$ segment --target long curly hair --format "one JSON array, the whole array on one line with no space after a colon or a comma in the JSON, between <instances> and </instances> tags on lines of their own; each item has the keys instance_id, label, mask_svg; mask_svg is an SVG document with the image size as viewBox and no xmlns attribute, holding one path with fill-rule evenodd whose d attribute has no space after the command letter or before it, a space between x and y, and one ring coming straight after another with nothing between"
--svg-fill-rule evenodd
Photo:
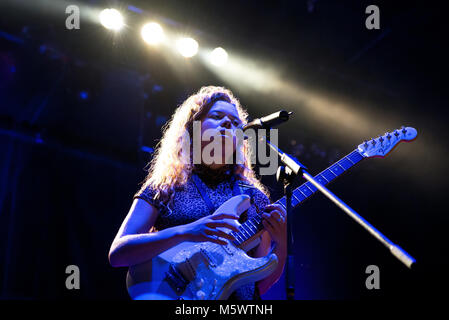
<instances>
[{"instance_id":1,"label":"long curly hair","mask_svg":"<svg viewBox=\"0 0 449 320\"><path fill-rule=\"evenodd\" d=\"M162 128L163 134L161 140L157 143L153 157L149 164L149 168L148 173L143 183L142 188L150 187L156 190L155 198L167 204L172 202L176 188L184 185L190 177L194 166L193 162L192 149L193 122L200 119L208 112L215 102L220 101L225 101L235 106L239 117L242 123L247 123L248 113L242 107L239 101L230 90L223 87L213 86L205 86L189 97L176 109L171 118ZM250 159L254 151L245 139L242 146L235 151L239 152L240 162L232 164L233 173L241 180L245 181L253 185L269 198L269 193L267 189L256 176ZM186 143L190 144L190 151L186 153ZM186 141L189 137L191 141Z\"/></svg>"}]
</instances>

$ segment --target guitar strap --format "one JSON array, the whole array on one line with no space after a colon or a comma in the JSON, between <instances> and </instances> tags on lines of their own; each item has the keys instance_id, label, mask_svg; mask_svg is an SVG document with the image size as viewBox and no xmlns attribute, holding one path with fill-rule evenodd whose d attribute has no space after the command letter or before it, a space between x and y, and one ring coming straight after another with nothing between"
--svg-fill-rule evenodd
<instances>
[{"instance_id":1,"label":"guitar strap","mask_svg":"<svg viewBox=\"0 0 449 320\"><path fill-rule=\"evenodd\" d=\"M193 182L194 182L201 196L209 209L211 215L217 209L213 204L209 197L207 193L207 191L204 187L200 178L194 173L192 173ZM240 186L234 174L231 179L231 184L233 192L233 196L239 195L241 194L245 194L249 195L252 200L253 198L253 192L252 188L248 188L245 190Z\"/></svg>"}]
</instances>

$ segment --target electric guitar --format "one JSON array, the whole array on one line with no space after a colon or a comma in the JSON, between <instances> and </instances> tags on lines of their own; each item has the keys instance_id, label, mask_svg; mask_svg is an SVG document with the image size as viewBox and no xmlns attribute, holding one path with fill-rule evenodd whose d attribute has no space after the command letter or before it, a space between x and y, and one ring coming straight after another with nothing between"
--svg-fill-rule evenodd
<instances>
[{"instance_id":1,"label":"electric guitar","mask_svg":"<svg viewBox=\"0 0 449 320\"><path fill-rule=\"evenodd\" d=\"M269 253L266 257L254 258L250 257L245 253L256 246L260 241L260 236L263 231L262 219L259 215L239 225L239 233L228 229L218 228L231 234L237 239L233 241L225 240L227 245L220 245L210 242L184 242L169 249L149 261L129 267L127 275L127 287L130 298L138 300L206 300L227 299L234 290L243 285L263 279L273 272L277 268L278 260L274 253ZM365 158L384 157L390 152L402 141L410 142L416 138L417 132L413 127L404 127L360 144L356 149L316 176L316 180L323 185L328 184ZM221 205L214 213L233 213L239 215L247 210L251 205L249 195L239 195L231 198ZM296 207L314 194L318 190L309 181L294 190L292 194L292 208ZM286 208L286 197L275 202ZM238 222L229 219L230 224Z\"/></svg>"}]
</instances>

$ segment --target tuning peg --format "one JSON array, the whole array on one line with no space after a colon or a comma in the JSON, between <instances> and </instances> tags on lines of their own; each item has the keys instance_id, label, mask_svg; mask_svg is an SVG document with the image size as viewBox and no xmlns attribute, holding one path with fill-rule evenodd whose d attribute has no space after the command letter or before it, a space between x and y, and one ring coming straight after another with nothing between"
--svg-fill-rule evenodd
<instances>
[{"instance_id":1,"label":"tuning peg","mask_svg":"<svg viewBox=\"0 0 449 320\"><path fill-rule=\"evenodd\" d=\"M384 139L381 135L381 137L379 137L379 140L382 146Z\"/></svg>"},{"instance_id":2,"label":"tuning peg","mask_svg":"<svg viewBox=\"0 0 449 320\"><path fill-rule=\"evenodd\" d=\"M401 131L404 135L408 132L407 131L404 126L400 127L402 128L402 131Z\"/></svg>"},{"instance_id":3,"label":"tuning peg","mask_svg":"<svg viewBox=\"0 0 449 320\"><path fill-rule=\"evenodd\" d=\"M367 140L365 140L364 143L365 150L366 149L369 147Z\"/></svg>"},{"instance_id":4,"label":"tuning peg","mask_svg":"<svg viewBox=\"0 0 449 320\"><path fill-rule=\"evenodd\" d=\"M397 130L395 130L394 134L397 138L399 135L399 134Z\"/></svg>"},{"instance_id":5,"label":"tuning peg","mask_svg":"<svg viewBox=\"0 0 449 320\"><path fill-rule=\"evenodd\" d=\"M376 143L375 139L373 137L372 142L373 147Z\"/></svg>"}]
</instances>

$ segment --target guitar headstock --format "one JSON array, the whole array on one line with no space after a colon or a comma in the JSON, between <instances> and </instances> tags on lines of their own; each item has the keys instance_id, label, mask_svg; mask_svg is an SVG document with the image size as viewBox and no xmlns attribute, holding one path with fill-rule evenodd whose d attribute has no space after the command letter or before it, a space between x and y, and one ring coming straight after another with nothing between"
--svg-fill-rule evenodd
<instances>
[{"instance_id":1,"label":"guitar headstock","mask_svg":"<svg viewBox=\"0 0 449 320\"><path fill-rule=\"evenodd\" d=\"M358 146L358 151L365 157L384 157L398 144L402 141L409 142L415 139L417 135L417 130L411 127L404 127L404 125L401 129L397 129L392 132L388 132L383 135L371 140L366 141Z\"/></svg>"}]
</instances>

